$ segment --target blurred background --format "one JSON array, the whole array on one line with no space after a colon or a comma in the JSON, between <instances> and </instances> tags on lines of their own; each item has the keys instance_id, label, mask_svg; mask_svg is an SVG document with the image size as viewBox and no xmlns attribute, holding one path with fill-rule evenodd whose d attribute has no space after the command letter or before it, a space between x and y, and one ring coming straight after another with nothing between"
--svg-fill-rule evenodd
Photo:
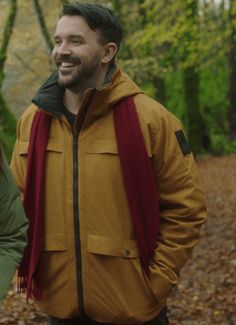
<instances>
[{"instance_id":1,"label":"blurred background","mask_svg":"<svg viewBox=\"0 0 236 325\"><path fill-rule=\"evenodd\" d=\"M236 288L235 284L236 262L235 236L234 232L236 209L236 79L236 0L122 0L100 1L95 2L111 7L119 16L123 26L125 37L118 58L118 63L137 83L145 92L163 104L181 120L184 126L193 151L196 156L203 185L208 201L209 219L203 230L200 243L194 251L193 256L181 273L181 281L169 301L169 314L171 325L236 325ZM54 69L50 55L53 45L54 30L62 3L72 1L48 0L0 0L0 137L9 160L15 139L16 121L29 104L37 89ZM27 305L23 296L17 295L13 284L3 305L0 309L0 324L47 324L47 317L40 313L31 300Z\"/></svg>"},{"instance_id":2,"label":"blurred background","mask_svg":"<svg viewBox=\"0 0 236 325\"><path fill-rule=\"evenodd\" d=\"M234 140L236 136L236 94L235 90L236 72L236 0L116 0L108 1L96 0L97 3L104 4L115 10L119 16L123 26L125 34L123 45L119 54L118 63L138 84L145 92L163 104L179 118L183 123L193 150L197 154L207 153L220 154L235 152L236 144ZM0 0L0 134L9 158L14 140L15 121L29 104L36 90L52 71L53 67L50 57L50 53L53 46L53 35L61 4L70 1L56 0Z\"/></svg>"}]
</instances>

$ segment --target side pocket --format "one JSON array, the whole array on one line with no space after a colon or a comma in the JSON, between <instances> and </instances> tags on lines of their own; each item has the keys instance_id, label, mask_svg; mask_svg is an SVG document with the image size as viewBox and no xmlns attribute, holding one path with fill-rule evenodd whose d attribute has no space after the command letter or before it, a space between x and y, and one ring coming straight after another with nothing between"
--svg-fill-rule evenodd
<instances>
[{"instance_id":1,"label":"side pocket","mask_svg":"<svg viewBox=\"0 0 236 325\"><path fill-rule=\"evenodd\" d=\"M65 306L68 306L70 294L68 294L69 290L69 285L70 281L69 276L70 272L68 258L67 243L67 239L66 234L59 233L51 234L53 233L48 233L44 235L44 244L42 253L41 258L41 262L43 267L44 281L44 288L43 292L44 298L42 301L42 307L46 313L48 309L49 312L58 313L58 306L62 306L62 311L64 308L63 299L67 299L66 300ZM41 304L41 301L38 302Z\"/></svg>"},{"instance_id":2,"label":"side pocket","mask_svg":"<svg viewBox=\"0 0 236 325\"><path fill-rule=\"evenodd\" d=\"M88 252L90 253L102 255L113 256L121 257L126 258L137 258L138 256L138 252L136 244L137 243L133 240L127 240L117 239L109 237L90 234L88 236Z\"/></svg>"},{"instance_id":3,"label":"side pocket","mask_svg":"<svg viewBox=\"0 0 236 325\"><path fill-rule=\"evenodd\" d=\"M103 310L104 314L120 315L120 318L127 319L135 324L135 320L128 318L132 315L137 315L137 319L142 318L145 311L156 309L158 304L145 279L140 263L136 240L127 240L120 238L112 238L112 237L89 234L87 238L88 262L88 275L86 278L86 287L85 291L89 292L89 298L86 302L91 315L95 315L99 310Z\"/></svg>"}]
</instances>

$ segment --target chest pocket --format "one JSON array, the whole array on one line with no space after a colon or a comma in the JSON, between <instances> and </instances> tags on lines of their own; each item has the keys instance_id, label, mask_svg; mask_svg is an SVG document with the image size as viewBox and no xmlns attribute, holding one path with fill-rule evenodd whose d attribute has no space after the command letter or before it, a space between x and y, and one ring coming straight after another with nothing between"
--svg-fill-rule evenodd
<instances>
[{"instance_id":1,"label":"chest pocket","mask_svg":"<svg viewBox=\"0 0 236 325\"><path fill-rule=\"evenodd\" d=\"M117 181L117 177L122 179L121 171L119 155L116 139L100 139L98 140L93 140L92 142L88 142L85 147L86 161L87 167L87 171L89 175L96 174L93 178L102 184L104 178L109 179L115 183ZM151 159L151 147L147 144L147 149L148 155ZM130 148L130 154L132 154L132 148Z\"/></svg>"},{"instance_id":2,"label":"chest pocket","mask_svg":"<svg viewBox=\"0 0 236 325\"><path fill-rule=\"evenodd\" d=\"M63 145L62 141L58 141L58 140L53 138L49 138L46 150L46 165L47 167L45 173L46 171L46 178L49 177L52 179L56 177L59 181L60 177L60 174L63 170ZM28 157L29 143L29 141L19 141L19 154L24 161L25 167L26 165L26 161ZM26 166L24 171L25 175L26 178Z\"/></svg>"},{"instance_id":3,"label":"chest pocket","mask_svg":"<svg viewBox=\"0 0 236 325\"><path fill-rule=\"evenodd\" d=\"M63 151L63 143L61 142L56 139L49 139L46 150L49 152L53 152L62 153ZM20 156L28 156L29 141L19 141L19 152Z\"/></svg>"},{"instance_id":4,"label":"chest pocket","mask_svg":"<svg viewBox=\"0 0 236 325\"><path fill-rule=\"evenodd\" d=\"M95 182L96 188L109 185L104 182L109 182L114 183L117 177L121 177L120 170L120 163L118 153L117 143L113 140L107 139L102 140L94 140L86 144L85 149L85 155L86 163L85 161L86 171L86 176L88 183L93 180Z\"/></svg>"},{"instance_id":5,"label":"chest pocket","mask_svg":"<svg viewBox=\"0 0 236 325\"><path fill-rule=\"evenodd\" d=\"M28 154L29 141L19 141L19 152L20 156L27 156Z\"/></svg>"},{"instance_id":6,"label":"chest pocket","mask_svg":"<svg viewBox=\"0 0 236 325\"><path fill-rule=\"evenodd\" d=\"M111 154L116 155L118 154L118 150L117 145L115 139L114 140L106 139L102 140L94 140L91 142L87 142L85 149L85 152L89 154Z\"/></svg>"}]
</instances>

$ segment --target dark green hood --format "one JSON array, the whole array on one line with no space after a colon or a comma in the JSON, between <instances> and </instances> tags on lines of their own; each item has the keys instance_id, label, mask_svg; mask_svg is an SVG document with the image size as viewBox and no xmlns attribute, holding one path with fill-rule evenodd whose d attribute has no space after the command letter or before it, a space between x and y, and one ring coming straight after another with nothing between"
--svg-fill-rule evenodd
<instances>
[{"instance_id":1,"label":"dark green hood","mask_svg":"<svg viewBox=\"0 0 236 325\"><path fill-rule=\"evenodd\" d=\"M63 100L64 88L58 85L58 73L54 72L43 84L39 89L35 96L33 97L32 102L39 107L47 112L48 112L56 116L56 117L60 117L63 112Z\"/></svg>"}]
</instances>

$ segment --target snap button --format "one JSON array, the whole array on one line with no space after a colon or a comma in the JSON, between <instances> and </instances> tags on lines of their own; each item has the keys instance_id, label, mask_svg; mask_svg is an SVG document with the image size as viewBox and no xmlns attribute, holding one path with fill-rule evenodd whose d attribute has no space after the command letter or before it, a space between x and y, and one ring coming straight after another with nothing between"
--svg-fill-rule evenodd
<instances>
[{"instance_id":1,"label":"snap button","mask_svg":"<svg viewBox=\"0 0 236 325\"><path fill-rule=\"evenodd\" d=\"M131 255L130 254L130 250L126 249L124 251L124 255L127 256Z\"/></svg>"}]
</instances>

